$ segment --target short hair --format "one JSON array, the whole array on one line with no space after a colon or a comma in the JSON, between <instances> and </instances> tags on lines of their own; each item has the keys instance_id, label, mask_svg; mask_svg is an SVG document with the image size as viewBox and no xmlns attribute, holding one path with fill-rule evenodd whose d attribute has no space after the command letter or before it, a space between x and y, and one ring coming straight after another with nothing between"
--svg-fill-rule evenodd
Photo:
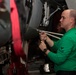
<instances>
[{"instance_id":1,"label":"short hair","mask_svg":"<svg viewBox=\"0 0 76 75\"><path fill-rule=\"evenodd\" d=\"M70 9L70 16L74 18L75 22L76 25L76 10L74 9Z\"/></svg>"}]
</instances>

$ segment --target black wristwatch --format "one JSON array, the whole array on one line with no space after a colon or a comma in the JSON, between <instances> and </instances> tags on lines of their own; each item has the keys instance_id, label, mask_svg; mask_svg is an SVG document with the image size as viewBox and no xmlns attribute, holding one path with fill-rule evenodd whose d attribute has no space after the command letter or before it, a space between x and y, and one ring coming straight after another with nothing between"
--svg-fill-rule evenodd
<instances>
[{"instance_id":1,"label":"black wristwatch","mask_svg":"<svg viewBox=\"0 0 76 75\"><path fill-rule=\"evenodd\" d=\"M43 50L43 51L45 54L48 49L46 48Z\"/></svg>"}]
</instances>

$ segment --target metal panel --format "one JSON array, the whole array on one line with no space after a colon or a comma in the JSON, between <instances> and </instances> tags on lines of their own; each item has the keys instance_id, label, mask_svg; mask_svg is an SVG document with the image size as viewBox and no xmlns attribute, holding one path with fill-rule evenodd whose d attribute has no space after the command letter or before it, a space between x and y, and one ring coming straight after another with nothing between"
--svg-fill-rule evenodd
<instances>
[{"instance_id":1,"label":"metal panel","mask_svg":"<svg viewBox=\"0 0 76 75\"><path fill-rule=\"evenodd\" d=\"M67 4L68 8L72 9L76 9L76 0L65 0Z\"/></svg>"},{"instance_id":2,"label":"metal panel","mask_svg":"<svg viewBox=\"0 0 76 75\"><path fill-rule=\"evenodd\" d=\"M25 39L29 39L35 37L37 34L35 30L33 29L36 28L40 25L40 23L42 15L42 2L39 0L33 0L33 4L32 13L29 24L28 23L27 29L25 35Z\"/></svg>"}]
</instances>

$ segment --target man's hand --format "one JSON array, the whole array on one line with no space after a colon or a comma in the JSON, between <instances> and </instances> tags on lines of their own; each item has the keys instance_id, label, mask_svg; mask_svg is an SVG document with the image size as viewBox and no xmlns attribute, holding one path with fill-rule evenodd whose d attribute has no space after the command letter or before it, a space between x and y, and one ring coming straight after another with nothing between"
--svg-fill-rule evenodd
<instances>
[{"instance_id":1,"label":"man's hand","mask_svg":"<svg viewBox=\"0 0 76 75\"><path fill-rule=\"evenodd\" d=\"M40 43L39 48L43 51L45 49L47 49L46 45L44 41L40 41L42 42Z\"/></svg>"},{"instance_id":2,"label":"man's hand","mask_svg":"<svg viewBox=\"0 0 76 75\"><path fill-rule=\"evenodd\" d=\"M43 32L38 33L40 34L40 40L42 41L46 41L51 48L54 44L53 40L50 39L47 35L47 33Z\"/></svg>"},{"instance_id":3,"label":"man's hand","mask_svg":"<svg viewBox=\"0 0 76 75\"><path fill-rule=\"evenodd\" d=\"M40 35L40 40L45 41L47 38L47 34L45 32L41 32L39 33Z\"/></svg>"}]
</instances>

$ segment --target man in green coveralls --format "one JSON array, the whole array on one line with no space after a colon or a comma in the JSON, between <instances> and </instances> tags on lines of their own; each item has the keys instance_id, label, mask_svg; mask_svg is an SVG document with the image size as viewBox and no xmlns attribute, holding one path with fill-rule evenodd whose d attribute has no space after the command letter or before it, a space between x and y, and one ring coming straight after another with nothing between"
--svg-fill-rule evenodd
<instances>
[{"instance_id":1,"label":"man in green coveralls","mask_svg":"<svg viewBox=\"0 0 76 75\"><path fill-rule=\"evenodd\" d=\"M60 24L61 24L61 28L65 29L66 32L63 37L59 40L55 42L48 37L46 33L42 32L40 34L41 43L40 43L39 47L44 53L45 51L45 53L50 59L51 60L55 63L54 70L55 68L56 75L76 75L76 27L75 29L76 23L76 10L72 9L66 9L68 10L64 10L61 15ZM47 48L46 43L45 45L45 40L46 42L49 46L55 50L57 51L55 53L52 51L48 49Z\"/></svg>"}]
</instances>

